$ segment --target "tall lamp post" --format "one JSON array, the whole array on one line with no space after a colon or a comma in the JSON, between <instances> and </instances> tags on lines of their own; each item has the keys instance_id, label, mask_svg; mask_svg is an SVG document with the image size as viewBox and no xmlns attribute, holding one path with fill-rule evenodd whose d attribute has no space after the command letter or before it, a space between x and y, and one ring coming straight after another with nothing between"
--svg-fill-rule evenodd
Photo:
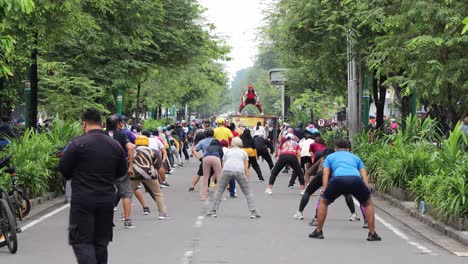
<instances>
[{"instance_id":1,"label":"tall lamp post","mask_svg":"<svg viewBox=\"0 0 468 264\"><path fill-rule=\"evenodd\" d=\"M359 133L359 107L358 103L357 80L357 73L356 69L355 56L353 52L352 47L351 39L354 35L352 31L350 30L347 37L347 46L348 68L348 79L347 83L348 95L348 121L349 137L350 141L354 140L355 135Z\"/></svg>"},{"instance_id":2,"label":"tall lamp post","mask_svg":"<svg viewBox=\"0 0 468 264\"><path fill-rule=\"evenodd\" d=\"M281 109L282 109L281 113L281 117L283 122L285 121L286 106L285 101L285 85L287 80L286 79L284 75L284 73L288 70L285 68L274 68L269 70L269 76L270 84L275 85L280 89L281 89Z\"/></svg>"},{"instance_id":3,"label":"tall lamp post","mask_svg":"<svg viewBox=\"0 0 468 264\"><path fill-rule=\"evenodd\" d=\"M31 71L29 66L27 66L26 69L26 77L24 90L25 98L25 111L24 115L25 127L26 128L30 127L30 114L31 106L30 108L31 100L31 84L30 79Z\"/></svg>"}]
</instances>

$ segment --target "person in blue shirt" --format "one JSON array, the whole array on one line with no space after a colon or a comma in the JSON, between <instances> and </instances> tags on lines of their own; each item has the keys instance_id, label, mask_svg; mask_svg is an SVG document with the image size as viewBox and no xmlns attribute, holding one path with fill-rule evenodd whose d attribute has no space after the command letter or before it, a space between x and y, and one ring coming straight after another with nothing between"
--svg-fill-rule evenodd
<instances>
[{"instance_id":1,"label":"person in blue shirt","mask_svg":"<svg viewBox=\"0 0 468 264\"><path fill-rule=\"evenodd\" d=\"M328 206L338 197L345 194L352 194L361 204L365 206L366 216L368 223L369 231L367 241L381 241L380 237L375 231L375 221L374 208L371 199L371 192L369 188L369 183L367 173L364 165L361 159L357 156L349 152L350 146L350 141L343 139L338 139L335 143L335 153L328 155L323 166L323 192L318 213L318 223L317 228L308 236L311 238L322 239L324 238L322 229L327 215ZM330 174L334 176L328 181Z\"/></svg>"}]
</instances>

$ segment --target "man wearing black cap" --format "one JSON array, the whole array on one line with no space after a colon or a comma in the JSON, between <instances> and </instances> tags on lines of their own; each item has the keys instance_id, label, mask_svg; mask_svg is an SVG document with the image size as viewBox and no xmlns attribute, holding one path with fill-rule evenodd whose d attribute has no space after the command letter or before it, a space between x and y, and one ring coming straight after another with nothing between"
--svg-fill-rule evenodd
<instances>
[{"instance_id":1,"label":"man wearing black cap","mask_svg":"<svg viewBox=\"0 0 468 264\"><path fill-rule=\"evenodd\" d=\"M86 109L82 116L82 126L85 134L72 140L60 160L59 168L63 176L71 182L73 191L70 209L69 236L69 243L73 248L78 263L108 263L108 244L112 239L113 212L115 197L115 181L127 173L127 165L124 151L118 143L102 131L101 122L101 113L95 109Z\"/></svg>"}]
</instances>

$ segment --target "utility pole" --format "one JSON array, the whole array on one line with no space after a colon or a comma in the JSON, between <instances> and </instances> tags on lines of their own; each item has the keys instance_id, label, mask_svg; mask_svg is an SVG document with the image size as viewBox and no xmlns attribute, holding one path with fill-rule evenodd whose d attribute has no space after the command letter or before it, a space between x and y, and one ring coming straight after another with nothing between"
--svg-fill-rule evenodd
<instances>
[{"instance_id":1,"label":"utility pole","mask_svg":"<svg viewBox=\"0 0 468 264\"><path fill-rule=\"evenodd\" d=\"M281 116L282 122L285 122L285 119L287 114L286 112L289 108L290 102L289 98L286 98L285 92L285 88L287 80L286 79L284 75L284 73L288 70L284 68L275 68L269 70L269 74L270 84L275 85L279 89L281 89Z\"/></svg>"},{"instance_id":2,"label":"utility pole","mask_svg":"<svg viewBox=\"0 0 468 264\"><path fill-rule=\"evenodd\" d=\"M355 57L352 50L352 46L351 39L354 34L350 29L347 38L347 47L348 69L348 79L347 83L348 95L348 118L349 140L352 142L359 131L359 116L357 84L357 75L356 68Z\"/></svg>"}]
</instances>

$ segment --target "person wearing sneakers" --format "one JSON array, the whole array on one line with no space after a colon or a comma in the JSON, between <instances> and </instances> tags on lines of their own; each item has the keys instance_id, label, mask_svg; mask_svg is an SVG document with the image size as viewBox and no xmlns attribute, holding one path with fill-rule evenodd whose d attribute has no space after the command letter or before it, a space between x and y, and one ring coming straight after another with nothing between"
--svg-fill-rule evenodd
<instances>
[{"instance_id":1,"label":"person wearing sneakers","mask_svg":"<svg viewBox=\"0 0 468 264\"><path fill-rule=\"evenodd\" d=\"M265 192L266 194L271 195L273 186L277 176L282 169L287 166L290 166L298 176L300 184L300 195L304 194L305 183L302 168L301 170L300 161L301 158L300 153L300 147L298 143L292 139L296 138L292 133L288 133L285 137L284 142L278 147L277 154L279 157L274 167L271 171L271 175L269 180L269 184Z\"/></svg>"},{"instance_id":2,"label":"person wearing sneakers","mask_svg":"<svg viewBox=\"0 0 468 264\"><path fill-rule=\"evenodd\" d=\"M310 169L306 171L305 176L307 182L309 182L307 186L305 192L300 201L299 209L293 217L294 219L301 220L303 219L303 210L307 205L309 201L311 195L321 188L322 184L323 172L323 165L326 158L329 154L334 153L334 149L330 148L326 148L324 151L317 152L317 161ZM346 203L351 213L349 220L352 221L359 221L360 219L357 215L355 211L355 207L352 195L350 194L344 195ZM308 224L312 226L317 226L317 214L319 207L320 203L320 199L318 199L314 219ZM312 176L312 180L311 178L310 183L307 177Z\"/></svg>"},{"instance_id":3,"label":"person wearing sneakers","mask_svg":"<svg viewBox=\"0 0 468 264\"><path fill-rule=\"evenodd\" d=\"M318 213L318 222L317 227L309 236L310 238L323 239L323 227L327 214L328 206L337 198L341 195L351 193L365 208L366 219L368 224L369 231L367 241L380 241L381 237L375 232L375 219L373 203L372 202L367 173L362 160L357 156L349 152L350 146L350 142L345 139L338 139L335 143L335 153L328 155L323 166L323 192ZM327 180L332 175L330 182Z\"/></svg>"},{"instance_id":4,"label":"person wearing sneakers","mask_svg":"<svg viewBox=\"0 0 468 264\"><path fill-rule=\"evenodd\" d=\"M205 138L201 140L192 148L192 152L195 158L201 161L196 177L198 176L198 179L194 178L192 182L192 185L191 190L194 190L193 189L201 176L204 176L204 172L203 157L205 153L206 149L210 146L211 141L214 140L213 135L214 137L214 132L212 128L208 128L204 130ZM203 178L203 183L201 188L200 189L200 194L201 200L202 200L206 199L208 191L208 179L204 180ZM203 156L200 156L199 151L202 151L203 155ZM210 172L208 172L209 176Z\"/></svg>"},{"instance_id":5,"label":"person wearing sneakers","mask_svg":"<svg viewBox=\"0 0 468 264\"><path fill-rule=\"evenodd\" d=\"M264 180L264 176L263 178L262 172L257 160L257 152L253 138L252 138L250 130L246 128L243 132L241 137L243 144L243 145L242 149L248 154L249 158L249 167L252 166L255 171L257 175L259 180L263 182Z\"/></svg>"},{"instance_id":6,"label":"person wearing sneakers","mask_svg":"<svg viewBox=\"0 0 468 264\"><path fill-rule=\"evenodd\" d=\"M131 178L131 186L134 191L137 190L139 185L143 182L149 189L153 195L159 211L159 220L165 220L168 218L164 201L163 193L161 189L159 181L165 181L159 176L164 175L165 171L162 165L163 165L161 156L158 152L154 152L149 146L149 141L148 137L143 135L137 137L135 141L136 146L134 164L133 163L134 174Z\"/></svg>"},{"instance_id":7,"label":"person wearing sneakers","mask_svg":"<svg viewBox=\"0 0 468 264\"><path fill-rule=\"evenodd\" d=\"M255 201L253 193L249 186L248 179L249 169L248 164L249 159L247 153L241 149L243 142L238 136L232 139L232 148L227 151L224 157L224 166L222 175L217 185L217 188L215 192L213 201L211 205L211 209L208 216L217 217L217 213L221 200L222 195L226 189L227 185L232 179L236 180L247 199L247 203L249 210L251 213L250 218L255 219L260 217L256 210Z\"/></svg>"},{"instance_id":8,"label":"person wearing sneakers","mask_svg":"<svg viewBox=\"0 0 468 264\"><path fill-rule=\"evenodd\" d=\"M131 212L131 199L133 195L130 182L130 176L134 175L133 169L134 147L127 136L123 131L123 129L120 129L123 123L122 123L117 115L112 115L107 117L106 122L106 134L111 137L119 143L124 150L128 159L128 173L120 178L116 183L117 193L117 197L115 203L116 207L121 199L122 201L123 211L123 215L117 220L124 221L124 228L128 229L135 227L130 218Z\"/></svg>"},{"instance_id":9,"label":"person wearing sneakers","mask_svg":"<svg viewBox=\"0 0 468 264\"><path fill-rule=\"evenodd\" d=\"M237 198L236 193L236 183L235 179L232 179L229 183L229 187L228 189L230 194L230 198ZM220 141L220 143L222 147L224 156L229 150L228 146L229 144L229 142L225 140Z\"/></svg>"},{"instance_id":10,"label":"person wearing sneakers","mask_svg":"<svg viewBox=\"0 0 468 264\"><path fill-rule=\"evenodd\" d=\"M210 145L205 149L203 159L203 180L201 190L200 192L201 200L204 201L208 198L208 188L210 177L211 170L213 173L213 179L210 181L213 183L218 180L221 174L222 170L222 161L224 153L219 141L217 139L213 139L210 143Z\"/></svg>"}]
</instances>

